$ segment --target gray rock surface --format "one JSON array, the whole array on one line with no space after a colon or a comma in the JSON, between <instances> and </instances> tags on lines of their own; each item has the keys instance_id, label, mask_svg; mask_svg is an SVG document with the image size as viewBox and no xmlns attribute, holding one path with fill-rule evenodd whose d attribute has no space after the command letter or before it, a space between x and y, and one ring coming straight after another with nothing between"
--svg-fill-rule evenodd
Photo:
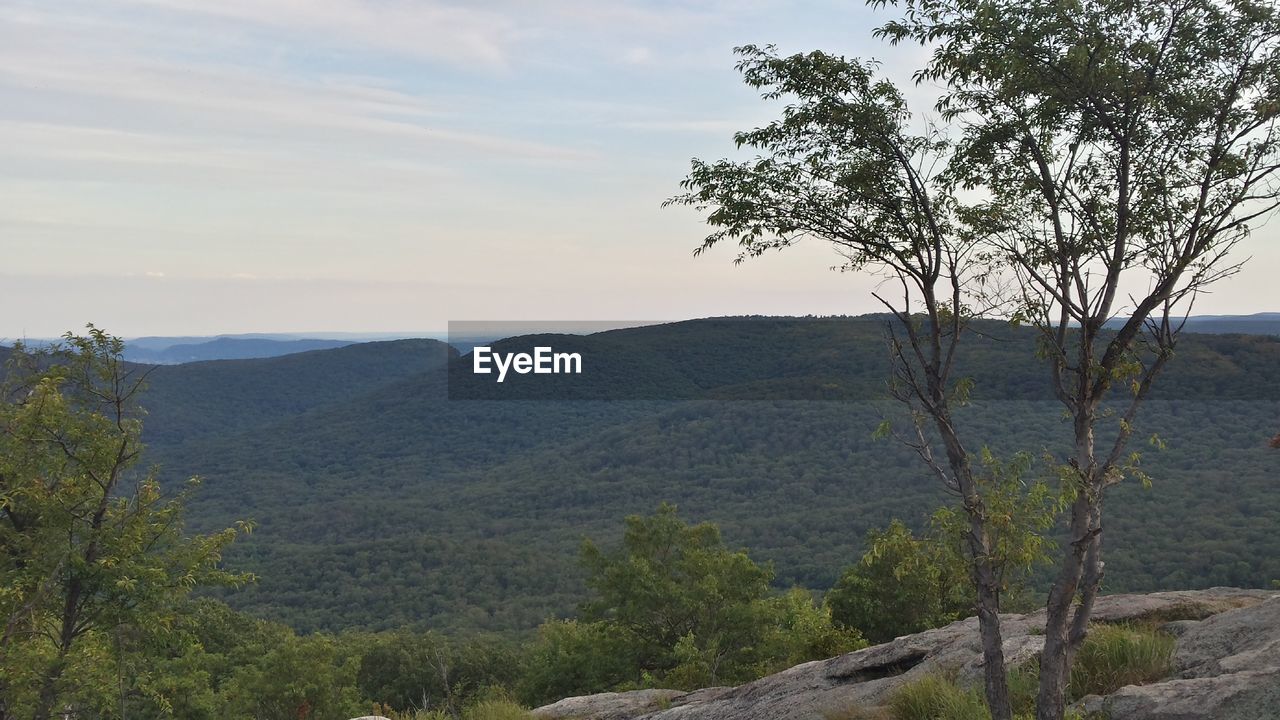
<instances>
[{"instance_id":1,"label":"gray rock surface","mask_svg":"<svg viewBox=\"0 0 1280 720\"><path fill-rule=\"evenodd\" d=\"M1107 717L1131 720L1260 720L1280 717L1280 596L1255 605L1226 611L1197 622L1181 622L1174 657L1178 678L1143 686L1128 686L1107 697L1090 697L1081 702L1081 709Z\"/></svg>"},{"instance_id":2,"label":"gray rock surface","mask_svg":"<svg viewBox=\"0 0 1280 720\"><path fill-rule=\"evenodd\" d=\"M1180 678L1142 687L1128 687L1106 698L1087 697L1081 708L1134 720L1257 720L1280 717L1280 597L1270 591L1217 588L1206 590L1099 597L1094 617L1102 622L1143 621L1177 622L1180 633L1175 658ZM604 720L757 720L820 720L856 710L874 714L898 686L937 671L957 671L962 682L980 683L982 665L976 618L972 618L830 659L803 664L740 686L699 690L688 694L675 691L641 691L570 698L534 711L536 716L549 719ZM1033 659L1042 647L1043 611L1024 615L1003 615L1004 653L1011 667ZM1268 707L1265 714L1247 714Z\"/></svg>"},{"instance_id":3,"label":"gray rock surface","mask_svg":"<svg viewBox=\"0 0 1280 720\"><path fill-rule=\"evenodd\" d=\"M567 698L555 703L535 709L532 713L535 717L550 720L578 720L584 718L595 720L626 720L667 707L675 699L689 694L681 691L661 689L648 689L621 693L607 693Z\"/></svg>"},{"instance_id":4,"label":"gray rock surface","mask_svg":"<svg viewBox=\"0 0 1280 720\"><path fill-rule=\"evenodd\" d=\"M1280 716L1280 671L1270 669L1235 673L1214 677L1171 680L1144 686L1127 686L1106 697L1090 696L1079 703L1079 709L1103 718L1131 720L1271 720Z\"/></svg>"}]
</instances>

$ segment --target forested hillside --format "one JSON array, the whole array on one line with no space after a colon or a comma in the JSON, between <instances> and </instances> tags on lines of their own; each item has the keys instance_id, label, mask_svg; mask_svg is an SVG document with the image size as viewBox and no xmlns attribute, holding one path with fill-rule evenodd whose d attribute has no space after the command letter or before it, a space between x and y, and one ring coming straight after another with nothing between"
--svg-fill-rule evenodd
<instances>
[{"instance_id":1,"label":"forested hillside","mask_svg":"<svg viewBox=\"0 0 1280 720\"><path fill-rule=\"evenodd\" d=\"M606 346L633 360L597 376L631 383L633 400L493 401L447 399L444 345L427 341L370 343L267 360L200 363L156 369L147 398L150 452L169 483L199 473L206 482L190 507L192 529L221 527L236 519L254 519L258 529L231 553L232 565L261 574L258 585L225 595L232 605L306 629L419 623L437 628L527 629L548 616L570 612L583 595L576 551L583 536L610 538L623 515L650 512L662 501L677 503L687 518L719 522L729 543L775 563L778 584L826 590L844 566L856 561L865 532L897 516L915 525L943 498L914 455L893 441L871 438L878 423L896 412L885 391L888 368L883 319L707 319L552 341L591 354ZM1160 434L1167 450L1141 444L1155 487L1121 486L1109 504L1107 585L1110 591L1264 584L1280 576L1280 454L1266 447L1280 417L1280 339L1237 335L1188 335L1144 414L1140 435ZM970 445L1036 453L1065 434L1058 404L1050 400L1030 332L991 322L975 335L963 364L976 383L965 420Z\"/></svg>"}]
</instances>

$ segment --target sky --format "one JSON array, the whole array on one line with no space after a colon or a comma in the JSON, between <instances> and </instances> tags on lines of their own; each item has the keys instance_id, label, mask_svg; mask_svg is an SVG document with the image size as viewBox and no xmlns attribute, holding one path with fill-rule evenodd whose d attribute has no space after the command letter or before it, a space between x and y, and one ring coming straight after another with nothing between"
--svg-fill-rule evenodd
<instances>
[{"instance_id":1,"label":"sky","mask_svg":"<svg viewBox=\"0 0 1280 720\"><path fill-rule=\"evenodd\" d=\"M735 266L731 247L692 257L706 227L695 211L659 207L677 188L693 157L713 159L733 154L732 133L767 123L779 110L739 80L732 47L775 42L785 54L816 49L881 60L886 74L904 81L923 56L920 48L890 47L870 34L890 13L853 2L742 0L90 0L2 0L0 18L0 338L48 337L90 322L121 336L260 332L439 332L452 320L668 320L717 315L855 314L875 311L875 279L832 271L841 259L818 242ZM1200 313L1247 313L1280 309L1266 283L1280 264L1275 228L1264 228L1241 250L1254 258L1244 271L1198 303ZM908 98L927 108L929 88L911 88Z\"/></svg>"}]
</instances>

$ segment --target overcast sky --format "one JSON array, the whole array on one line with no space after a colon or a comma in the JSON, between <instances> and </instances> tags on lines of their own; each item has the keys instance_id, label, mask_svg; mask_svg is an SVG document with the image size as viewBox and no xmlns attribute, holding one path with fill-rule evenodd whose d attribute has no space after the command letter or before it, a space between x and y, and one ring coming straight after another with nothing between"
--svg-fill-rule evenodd
<instances>
[{"instance_id":1,"label":"overcast sky","mask_svg":"<svg viewBox=\"0 0 1280 720\"><path fill-rule=\"evenodd\" d=\"M829 270L840 260L823 246L801 247L734 268L731 248L693 259L704 226L692 211L659 208L687 171L690 157L717 158L733 152L731 132L765 123L778 111L741 83L734 69L734 45L776 43L784 53L820 49L882 59L889 74L905 79L921 51L876 42L869 30L885 18L858 2L505 0L448 3L430 0L4 0L0 13L0 338L47 336L91 322L120 335L287 331L443 330L449 320L560 319L677 319L711 315L873 312L870 280ZM1244 249L1255 257L1248 270L1200 302L1200 313L1241 313L1280 309L1271 287L1280 255L1274 222Z\"/></svg>"}]
</instances>

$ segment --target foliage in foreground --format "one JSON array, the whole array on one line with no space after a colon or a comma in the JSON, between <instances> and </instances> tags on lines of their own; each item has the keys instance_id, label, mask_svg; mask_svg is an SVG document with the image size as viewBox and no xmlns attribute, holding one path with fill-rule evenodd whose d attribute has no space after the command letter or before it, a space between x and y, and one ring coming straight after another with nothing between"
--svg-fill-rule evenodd
<instances>
[{"instance_id":1,"label":"foliage in foreground","mask_svg":"<svg viewBox=\"0 0 1280 720\"><path fill-rule=\"evenodd\" d=\"M947 624L971 613L973 605L964 559L945 543L933 542L930 537L917 538L901 521L895 520L886 529L869 531L866 544L869 549L860 562L845 571L825 597L834 622L841 627L858 628L871 643L886 642L900 636Z\"/></svg>"},{"instance_id":2,"label":"foliage in foreground","mask_svg":"<svg viewBox=\"0 0 1280 720\"><path fill-rule=\"evenodd\" d=\"M686 525L671 505L663 505L653 517L628 516L622 547L608 554L589 541L584 544L583 557L595 597L584 605L579 620L546 623L530 653L530 668L521 685L521 698L532 703L603 690L658 686L686 689L746 681L807 660L828 657L867 645L856 630L834 626L829 609L816 603L811 593L797 588L780 596L771 591L772 568L759 566L742 551L728 550L714 524Z\"/></svg>"},{"instance_id":3,"label":"foliage in foreground","mask_svg":"<svg viewBox=\"0 0 1280 720\"><path fill-rule=\"evenodd\" d=\"M16 347L0 390L0 629L0 719L19 715L44 720L57 712L104 714L123 708L125 677L134 677L137 693L164 708L169 704L163 689L141 668L140 659L186 640L175 628L177 606L190 591L201 585L241 583L249 578L221 569L222 552L247 525L207 535L186 536L182 524L185 495L165 499L153 473L140 469L142 413L135 400L145 380L121 361L122 342L90 326L87 336L66 335L64 343L49 350L31 353Z\"/></svg>"}]
</instances>

